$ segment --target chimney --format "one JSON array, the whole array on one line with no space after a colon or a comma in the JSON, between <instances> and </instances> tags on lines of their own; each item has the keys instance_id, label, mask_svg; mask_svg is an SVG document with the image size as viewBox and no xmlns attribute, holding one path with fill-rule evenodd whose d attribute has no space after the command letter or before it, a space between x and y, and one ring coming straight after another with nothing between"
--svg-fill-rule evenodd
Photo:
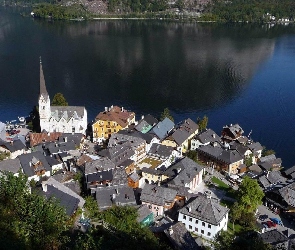
<instances>
[{"instance_id":1,"label":"chimney","mask_svg":"<svg viewBox=\"0 0 295 250\"><path fill-rule=\"evenodd\" d=\"M214 133L212 136L214 139L216 137Z\"/></svg>"},{"instance_id":2,"label":"chimney","mask_svg":"<svg viewBox=\"0 0 295 250\"><path fill-rule=\"evenodd\" d=\"M116 188L115 190L116 194L118 194L118 190Z\"/></svg>"},{"instance_id":3,"label":"chimney","mask_svg":"<svg viewBox=\"0 0 295 250\"><path fill-rule=\"evenodd\" d=\"M112 104L110 108L113 109L113 105Z\"/></svg>"},{"instance_id":4,"label":"chimney","mask_svg":"<svg viewBox=\"0 0 295 250\"><path fill-rule=\"evenodd\" d=\"M43 182L42 183L42 190L45 192L47 192L47 183Z\"/></svg>"},{"instance_id":5,"label":"chimney","mask_svg":"<svg viewBox=\"0 0 295 250\"><path fill-rule=\"evenodd\" d=\"M188 207L188 212L191 212L191 206Z\"/></svg>"},{"instance_id":6,"label":"chimney","mask_svg":"<svg viewBox=\"0 0 295 250\"><path fill-rule=\"evenodd\" d=\"M142 115L141 119L144 119L144 115Z\"/></svg>"},{"instance_id":7,"label":"chimney","mask_svg":"<svg viewBox=\"0 0 295 250\"><path fill-rule=\"evenodd\" d=\"M105 112L109 111L108 110L108 107L105 107Z\"/></svg>"},{"instance_id":8,"label":"chimney","mask_svg":"<svg viewBox=\"0 0 295 250\"><path fill-rule=\"evenodd\" d=\"M67 137L64 137L64 142L67 142Z\"/></svg>"},{"instance_id":9,"label":"chimney","mask_svg":"<svg viewBox=\"0 0 295 250\"><path fill-rule=\"evenodd\" d=\"M171 225L168 230L170 236L171 235L173 234L173 229Z\"/></svg>"},{"instance_id":10,"label":"chimney","mask_svg":"<svg viewBox=\"0 0 295 250\"><path fill-rule=\"evenodd\" d=\"M124 107L122 107L121 110L121 112L124 112Z\"/></svg>"},{"instance_id":11,"label":"chimney","mask_svg":"<svg viewBox=\"0 0 295 250\"><path fill-rule=\"evenodd\" d=\"M115 200L116 198L116 194L112 194L112 200Z\"/></svg>"},{"instance_id":12,"label":"chimney","mask_svg":"<svg viewBox=\"0 0 295 250\"><path fill-rule=\"evenodd\" d=\"M158 181L158 185L160 188L161 183L160 185L160 181Z\"/></svg>"}]
</instances>

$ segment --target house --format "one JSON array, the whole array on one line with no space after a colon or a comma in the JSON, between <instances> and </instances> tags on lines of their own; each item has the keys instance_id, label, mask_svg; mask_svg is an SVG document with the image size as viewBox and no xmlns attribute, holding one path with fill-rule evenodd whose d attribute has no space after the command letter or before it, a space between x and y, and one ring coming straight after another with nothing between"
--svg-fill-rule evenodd
<instances>
[{"instance_id":1,"label":"house","mask_svg":"<svg viewBox=\"0 0 295 250\"><path fill-rule=\"evenodd\" d=\"M139 186L139 182L140 178L138 174L135 172L134 172L130 174L127 179L128 179L128 186L134 188L138 188Z\"/></svg>"},{"instance_id":2,"label":"house","mask_svg":"<svg viewBox=\"0 0 295 250\"><path fill-rule=\"evenodd\" d=\"M287 179L283 177L279 171L273 171L269 172L269 171L264 175L260 176L258 179L259 184L265 189L266 189L280 183L284 183L286 180Z\"/></svg>"},{"instance_id":3,"label":"house","mask_svg":"<svg viewBox=\"0 0 295 250\"><path fill-rule=\"evenodd\" d=\"M173 130L175 124L168 118L166 118L162 121L161 121L156 125L153 128L149 133L152 133L156 135L160 141L164 140L168 135L171 130L172 132L172 128Z\"/></svg>"},{"instance_id":4,"label":"house","mask_svg":"<svg viewBox=\"0 0 295 250\"><path fill-rule=\"evenodd\" d=\"M169 176L164 174L166 168L160 168L156 169L152 168L143 167L141 170L142 179L141 184L145 183L152 184L162 183L166 180L168 180Z\"/></svg>"},{"instance_id":5,"label":"house","mask_svg":"<svg viewBox=\"0 0 295 250\"><path fill-rule=\"evenodd\" d=\"M147 205L140 205L137 209L138 214L137 221L139 223L144 227L149 226L154 222L154 217L153 212L152 212L148 209Z\"/></svg>"},{"instance_id":6,"label":"house","mask_svg":"<svg viewBox=\"0 0 295 250\"><path fill-rule=\"evenodd\" d=\"M274 230L267 231L260 234L259 236L262 240L264 243L269 244L275 249L289 249L291 250L293 248L288 248L289 244L289 240L288 237L281 232L276 229L272 229Z\"/></svg>"},{"instance_id":7,"label":"house","mask_svg":"<svg viewBox=\"0 0 295 250\"><path fill-rule=\"evenodd\" d=\"M168 184L176 186L181 186L186 187L192 190L196 190L198 186L202 183L203 167L194 161L186 157L184 158L179 160L168 168L163 174L166 176L169 176L170 182L169 180Z\"/></svg>"},{"instance_id":8,"label":"house","mask_svg":"<svg viewBox=\"0 0 295 250\"><path fill-rule=\"evenodd\" d=\"M41 152L37 151L38 152L34 152L26 154L19 155L18 158L22 167L24 174L28 176L29 181L33 179L36 181L40 181L40 177L47 176L48 178L51 174L51 169L45 157Z\"/></svg>"},{"instance_id":9,"label":"house","mask_svg":"<svg viewBox=\"0 0 295 250\"><path fill-rule=\"evenodd\" d=\"M205 238L209 239L213 239L217 233L221 230L227 231L228 215L229 209L221 205L215 200L209 196L201 195L196 197L193 201L186 205L181 209L179 210L178 221L182 222L185 226L187 230Z\"/></svg>"},{"instance_id":10,"label":"house","mask_svg":"<svg viewBox=\"0 0 295 250\"><path fill-rule=\"evenodd\" d=\"M22 154L26 153L27 149L24 143L20 139L16 139L9 142L7 142L0 140L0 152L10 153L10 159L14 159L18 156Z\"/></svg>"},{"instance_id":11,"label":"house","mask_svg":"<svg viewBox=\"0 0 295 250\"><path fill-rule=\"evenodd\" d=\"M244 132L242 128L241 128L239 124L232 124L224 126L222 132L221 131L222 136L221 136L223 140L228 141L232 141L237 139L242 136Z\"/></svg>"},{"instance_id":12,"label":"house","mask_svg":"<svg viewBox=\"0 0 295 250\"><path fill-rule=\"evenodd\" d=\"M32 133L32 132L28 134L29 141L30 145L30 147L35 147L36 145L43 144L47 142L54 142L58 141L59 137L63 134L60 132L50 132Z\"/></svg>"},{"instance_id":13,"label":"house","mask_svg":"<svg viewBox=\"0 0 295 250\"><path fill-rule=\"evenodd\" d=\"M78 207L82 209L85 203L85 202L84 198L83 198L75 192L68 187L51 177L47 180L42 182L42 188L46 193L46 188L48 188L48 186L52 186L61 191L73 197L74 197L79 200L78 205Z\"/></svg>"},{"instance_id":14,"label":"house","mask_svg":"<svg viewBox=\"0 0 295 250\"><path fill-rule=\"evenodd\" d=\"M253 157L252 156L253 161L252 162L253 164L257 164L258 159L260 159L262 155L262 151L263 149L262 145L258 142L256 142L254 143L249 144L251 145L247 145L250 150L251 150Z\"/></svg>"},{"instance_id":15,"label":"house","mask_svg":"<svg viewBox=\"0 0 295 250\"><path fill-rule=\"evenodd\" d=\"M75 146L76 149L80 149L85 138L84 134L80 133L63 133L60 137L59 135L58 141L61 143L73 142Z\"/></svg>"},{"instance_id":16,"label":"house","mask_svg":"<svg viewBox=\"0 0 295 250\"><path fill-rule=\"evenodd\" d=\"M109 108L105 107L105 111L101 112L96 116L95 121L92 125L93 137L93 141L96 142L101 143L107 139L111 137L112 134L124 129L128 128L128 126L134 123L135 123L135 113L130 111L125 110L123 107L121 108L117 106L112 106Z\"/></svg>"},{"instance_id":17,"label":"house","mask_svg":"<svg viewBox=\"0 0 295 250\"><path fill-rule=\"evenodd\" d=\"M277 157L273 154L259 158L258 165L264 169L269 171L276 170L280 170L281 168L282 161L281 158L275 158Z\"/></svg>"},{"instance_id":18,"label":"house","mask_svg":"<svg viewBox=\"0 0 295 250\"><path fill-rule=\"evenodd\" d=\"M131 142L127 141L113 147L99 151L97 154L102 157L106 157L112 161L116 166L119 166L124 163L124 161L128 160L129 159L134 160L135 156L135 152L132 146Z\"/></svg>"},{"instance_id":19,"label":"house","mask_svg":"<svg viewBox=\"0 0 295 250\"><path fill-rule=\"evenodd\" d=\"M220 171L225 171L229 173L230 174L237 174L238 172L238 167L242 164L244 163L244 158L235 150L229 150L225 148L223 148L217 144L209 145L211 144L207 145L201 146L195 150L198 152L199 161L200 160L215 168Z\"/></svg>"},{"instance_id":20,"label":"house","mask_svg":"<svg viewBox=\"0 0 295 250\"><path fill-rule=\"evenodd\" d=\"M144 134L148 133L153 127L154 126L158 123L158 120L151 115L149 113L148 115L142 116L141 120L139 121L135 127L136 130Z\"/></svg>"},{"instance_id":21,"label":"house","mask_svg":"<svg viewBox=\"0 0 295 250\"><path fill-rule=\"evenodd\" d=\"M45 156L46 159L48 163L51 168L51 173L53 174L59 170L62 170L64 167L63 163L59 156L57 155L48 155L50 156Z\"/></svg>"},{"instance_id":22,"label":"house","mask_svg":"<svg viewBox=\"0 0 295 250\"><path fill-rule=\"evenodd\" d=\"M79 106L50 106L50 98L46 88L45 80L43 72L42 63L40 59L40 87L39 102L38 100L39 105L39 109L40 123L41 131L53 132L72 133L80 133L85 134L87 127L87 112L85 107Z\"/></svg>"},{"instance_id":23,"label":"house","mask_svg":"<svg viewBox=\"0 0 295 250\"><path fill-rule=\"evenodd\" d=\"M6 125L2 122L0 122L0 142L1 140L5 141L6 139Z\"/></svg>"},{"instance_id":24,"label":"house","mask_svg":"<svg viewBox=\"0 0 295 250\"><path fill-rule=\"evenodd\" d=\"M23 172L22 167L20 163L19 157L15 159L9 159L1 161L0 162L0 172L9 172L13 173L17 177L19 172ZM1 173L0 174L1 176Z\"/></svg>"},{"instance_id":25,"label":"house","mask_svg":"<svg viewBox=\"0 0 295 250\"><path fill-rule=\"evenodd\" d=\"M131 146L135 153L133 157L133 158L135 162L136 163L143 159L146 155L146 141L140 137L136 136L134 136L132 135L139 132L136 131L135 133L130 132L132 131L124 130L122 130L117 133L112 134L109 140L108 147L111 148L111 147L115 147L119 144L121 144L127 141L129 141L131 145Z\"/></svg>"},{"instance_id":26,"label":"house","mask_svg":"<svg viewBox=\"0 0 295 250\"><path fill-rule=\"evenodd\" d=\"M163 215L165 211L170 210L174 205L175 199L177 192L178 191L172 190L174 189L154 185L146 184L145 184L142 190L140 200L141 198L142 203L147 205L149 209L153 212L155 216Z\"/></svg>"},{"instance_id":27,"label":"house","mask_svg":"<svg viewBox=\"0 0 295 250\"><path fill-rule=\"evenodd\" d=\"M290 179L294 179L295 177L295 166L291 166L293 167L287 169L283 171L282 170L282 174L286 177Z\"/></svg>"},{"instance_id":28,"label":"house","mask_svg":"<svg viewBox=\"0 0 295 250\"><path fill-rule=\"evenodd\" d=\"M50 199L54 198L60 205L62 207L65 209L66 213L68 216L72 216L75 213L79 206L78 206L80 201L79 199L69 194L68 193L57 188L53 185L45 185L43 188L43 192L40 194L47 198L45 199Z\"/></svg>"},{"instance_id":29,"label":"house","mask_svg":"<svg viewBox=\"0 0 295 250\"><path fill-rule=\"evenodd\" d=\"M115 167L115 165L110 159L106 158L103 158L90 162L85 163L85 173L84 171L87 189L91 188L91 192L94 192L98 186L107 185L113 180L113 171L112 171Z\"/></svg>"},{"instance_id":30,"label":"house","mask_svg":"<svg viewBox=\"0 0 295 250\"><path fill-rule=\"evenodd\" d=\"M47 155L52 155L64 152L67 152L71 150L75 150L76 147L74 142L70 141L66 142L62 142L48 143L45 145L44 146L44 150Z\"/></svg>"},{"instance_id":31,"label":"house","mask_svg":"<svg viewBox=\"0 0 295 250\"><path fill-rule=\"evenodd\" d=\"M169 240L173 247L173 249L180 250L199 250L203 248L199 247L195 240L187 229L186 229L184 224L180 222L177 222L169 227L169 228L164 230L164 232L166 236Z\"/></svg>"},{"instance_id":32,"label":"house","mask_svg":"<svg viewBox=\"0 0 295 250\"><path fill-rule=\"evenodd\" d=\"M99 209L104 210L113 206L113 205L120 206L127 206L125 205L131 206L135 206L136 202L133 189L132 188L125 185L121 185L123 186L111 186L103 188L97 188L96 193L96 198Z\"/></svg>"},{"instance_id":33,"label":"house","mask_svg":"<svg viewBox=\"0 0 295 250\"><path fill-rule=\"evenodd\" d=\"M250 157L251 157L252 152L248 147L236 142L237 141L234 141L229 143L230 150L236 150L242 157L243 155L244 160L245 160Z\"/></svg>"},{"instance_id":34,"label":"house","mask_svg":"<svg viewBox=\"0 0 295 250\"><path fill-rule=\"evenodd\" d=\"M194 137L191 141L191 150L195 150L197 148L202 145L207 145L211 143L212 144L215 142L220 142L221 140L221 138L211 129L206 129L206 130L200 133Z\"/></svg>"},{"instance_id":35,"label":"house","mask_svg":"<svg viewBox=\"0 0 295 250\"><path fill-rule=\"evenodd\" d=\"M254 174L255 176L259 176L259 175L263 174L263 170L256 164L253 165L252 164L249 168L248 166L248 170Z\"/></svg>"},{"instance_id":36,"label":"house","mask_svg":"<svg viewBox=\"0 0 295 250\"><path fill-rule=\"evenodd\" d=\"M174 130L171 134L163 140L162 139L162 144L164 145L171 146L176 148L180 147L182 152L184 153L188 150L190 149L190 141L198 132L198 130L199 126L193 121L189 118L179 123L175 126Z\"/></svg>"}]
</instances>

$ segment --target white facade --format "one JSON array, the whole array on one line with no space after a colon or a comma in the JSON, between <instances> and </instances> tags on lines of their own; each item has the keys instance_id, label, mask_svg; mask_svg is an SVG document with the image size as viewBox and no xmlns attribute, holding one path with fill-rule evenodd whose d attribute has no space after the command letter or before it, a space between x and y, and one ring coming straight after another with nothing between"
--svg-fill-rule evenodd
<instances>
[{"instance_id":1,"label":"white facade","mask_svg":"<svg viewBox=\"0 0 295 250\"><path fill-rule=\"evenodd\" d=\"M228 216L227 212L218 225L214 225L196 218L187 215L180 212L179 211L178 221L182 222L185 226L188 231L193 232L193 233L198 235L209 239L213 239L217 233L221 230L227 231Z\"/></svg>"},{"instance_id":2,"label":"white facade","mask_svg":"<svg viewBox=\"0 0 295 250\"><path fill-rule=\"evenodd\" d=\"M39 109L40 123L41 131L45 130L48 132L76 133L81 133L85 135L87 127L87 112L85 107L75 106L50 106L50 98L46 88L41 61L40 64L40 91L39 100L38 105L39 103Z\"/></svg>"}]
</instances>

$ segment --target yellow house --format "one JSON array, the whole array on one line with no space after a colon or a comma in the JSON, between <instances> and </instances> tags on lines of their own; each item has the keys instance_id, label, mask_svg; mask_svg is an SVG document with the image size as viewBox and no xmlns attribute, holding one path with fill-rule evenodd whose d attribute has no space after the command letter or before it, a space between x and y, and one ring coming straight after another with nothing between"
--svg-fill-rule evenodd
<instances>
[{"instance_id":1,"label":"yellow house","mask_svg":"<svg viewBox=\"0 0 295 250\"><path fill-rule=\"evenodd\" d=\"M135 114L136 113L125 110L123 107L121 108L117 106L112 106L109 108L105 107L105 111L101 112L96 116L95 121L92 126L93 134L93 141L96 142L101 143L105 140L109 138L112 134L117 132L120 130L128 128L128 126L134 123L135 123Z\"/></svg>"}]
</instances>

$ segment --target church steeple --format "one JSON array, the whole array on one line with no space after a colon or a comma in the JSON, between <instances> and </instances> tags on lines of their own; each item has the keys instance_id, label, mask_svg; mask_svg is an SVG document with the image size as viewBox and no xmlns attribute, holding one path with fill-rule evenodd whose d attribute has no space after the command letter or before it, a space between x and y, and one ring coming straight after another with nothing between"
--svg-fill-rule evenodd
<instances>
[{"instance_id":1,"label":"church steeple","mask_svg":"<svg viewBox=\"0 0 295 250\"><path fill-rule=\"evenodd\" d=\"M40 55L40 97L41 95L45 98L49 97L48 96L48 93L46 88L44 75L43 72L41 57Z\"/></svg>"}]
</instances>

